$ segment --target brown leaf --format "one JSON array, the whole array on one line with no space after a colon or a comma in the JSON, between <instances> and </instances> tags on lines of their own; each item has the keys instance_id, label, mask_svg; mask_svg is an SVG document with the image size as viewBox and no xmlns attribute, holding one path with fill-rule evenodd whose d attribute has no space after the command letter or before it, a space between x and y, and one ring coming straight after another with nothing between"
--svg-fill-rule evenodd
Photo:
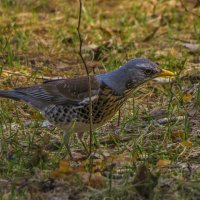
<instances>
[{"instance_id":1,"label":"brown leaf","mask_svg":"<svg viewBox=\"0 0 200 200\"><path fill-rule=\"evenodd\" d=\"M53 172L52 171L52 176L58 177L63 176L66 174L75 174L79 173L86 172L86 170L82 164L76 164L76 165L67 160L61 160L59 164L59 168Z\"/></svg>"},{"instance_id":2,"label":"brown leaf","mask_svg":"<svg viewBox=\"0 0 200 200\"><path fill-rule=\"evenodd\" d=\"M69 161L65 160L61 160L59 164L59 168L58 171L62 173L71 172L71 167Z\"/></svg>"},{"instance_id":3,"label":"brown leaf","mask_svg":"<svg viewBox=\"0 0 200 200\"><path fill-rule=\"evenodd\" d=\"M183 140L180 144L185 147L190 148L192 147L192 142L190 141Z\"/></svg>"},{"instance_id":4,"label":"brown leaf","mask_svg":"<svg viewBox=\"0 0 200 200\"><path fill-rule=\"evenodd\" d=\"M82 177L82 179L85 184L90 186L94 188L100 188L104 186L105 184L105 178L101 175L102 174L98 172L98 173L91 174L89 173L84 173L80 174L82 173L78 174Z\"/></svg>"},{"instance_id":5,"label":"brown leaf","mask_svg":"<svg viewBox=\"0 0 200 200\"><path fill-rule=\"evenodd\" d=\"M167 166L171 164L171 160L158 160L157 164L155 165L159 168L162 168Z\"/></svg>"},{"instance_id":6,"label":"brown leaf","mask_svg":"<svg viewBox=\"0 0 200 200\"><path fill-rule=\"evenodd\" d=\"M179 140L180 142L180 139L184 137L184 131L179 130L179 131L174 132L172 135L172 139L175 140Z\"/></svg>"},{"instance_id":7,"label":"brown leaf","mask_svg":"<svg viewBox=\"0 0 200 200\"><path fill-rule=\"evenodd\" d=\"M182 98L185 103L191 102L193 97L190 93L186 93Z\"/></svg>"}]
</instances>

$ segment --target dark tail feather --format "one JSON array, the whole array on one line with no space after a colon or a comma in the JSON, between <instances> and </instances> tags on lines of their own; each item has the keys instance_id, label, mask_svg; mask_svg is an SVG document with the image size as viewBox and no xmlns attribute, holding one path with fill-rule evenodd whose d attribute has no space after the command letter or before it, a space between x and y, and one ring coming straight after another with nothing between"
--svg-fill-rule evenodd
<instances>
[{"instance_id":1,"label":"dark tail feather","mask_svg":"<svg viewBox=\"0 0 200 200\"><path fill-rule=\"evenodd\" d=\"M43 109L47 104L46 102L40 101L35 98L33 98L26 94L21 93L17 91L13 90L8 91L0 90L0 97L13 99L16 100L21 100L36 108L41 109Z\"/></svg>"},{"instance_id":2,"label":"dark tail feather","mask_svg":"<svg viewBox=\"0 0 200 200\"><path fill-rule=\"evenodd\" d=\"M12 91L8 91L0 90L0 97L8 98L16 100L20 100L21 99L19 94L16 93L18 92L11 90Z\"/></svg>"}]
</instances>

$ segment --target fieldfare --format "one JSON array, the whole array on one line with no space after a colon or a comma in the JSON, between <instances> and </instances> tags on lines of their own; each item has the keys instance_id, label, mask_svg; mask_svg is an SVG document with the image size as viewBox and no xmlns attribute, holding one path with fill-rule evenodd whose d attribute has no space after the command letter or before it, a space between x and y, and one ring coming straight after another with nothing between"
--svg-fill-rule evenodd
<instances>
[{"instance_id":1,"label":"fieldfare","mask_svg":"<svg viewBox=\"0 0 200 200\"><path fill-rule=\"evenodd\" d=\"M89 99L89 85L87 76L76 77L78 78L65 79L49 80L41 84L35 85L28 87L21 87L8 91L0 90L0 97L10 98L16 100L21 100L39 110L42 114L49 122L62 129L65 133L64 138L67 149L69 150L69 139L72 132L82 133L90 130ZM130 96L132 91L145 82L160 76L174 76L174 73L161 69L153 62L147 59L137 58L128 61L128 62L119 68L111 72L91 76L91 92L93 129L94 129L103 125L112 118L114 114L118 111L123 104Z\"/></svg>"}]
</instances>

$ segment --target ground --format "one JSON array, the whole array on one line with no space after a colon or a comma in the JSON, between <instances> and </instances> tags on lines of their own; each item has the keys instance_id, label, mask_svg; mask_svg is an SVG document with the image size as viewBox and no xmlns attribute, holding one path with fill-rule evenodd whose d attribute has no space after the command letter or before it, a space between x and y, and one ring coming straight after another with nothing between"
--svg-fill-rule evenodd
<instances>
[{"instance_id":1,"label":"ground","mask_svg":"<svg viewBox=\"0 0 200 200\"><path fill-rule=\"evenodd\" d=\"M72 162L66 157L67 151L63 144L63 136L61 130L45 125L39 112L20 102L4 99L0 99L0 199L46 199L50 200L71 199L193 199L199 199L200 193L200 114L199 110L200 98L200 9L198 0L161 0L142 1L116 0L84 0L83 5L83 13L81 25L81 32L83 40L83 55L88 66L90 73L99 73L113 70L131 58L140 57L148 58L157 63L163 68L176 72L177 76L174 80L159 79L150 82L137 89L133 96L113 119L105 126L93 132L93 152L90 159L86 159L84 148L74 133L71 143L71 149L76 160ZM0 5L0 67L1 71L0 88L7 89L39 83L46 79L58 77L73 77L83 75L85 71L78 53L79 49L79 41L77 31L79 8L78 1L67 0L19 0L1 0ZM84 138L88 147L88 134Z\"/></svg>"}]
</instances>

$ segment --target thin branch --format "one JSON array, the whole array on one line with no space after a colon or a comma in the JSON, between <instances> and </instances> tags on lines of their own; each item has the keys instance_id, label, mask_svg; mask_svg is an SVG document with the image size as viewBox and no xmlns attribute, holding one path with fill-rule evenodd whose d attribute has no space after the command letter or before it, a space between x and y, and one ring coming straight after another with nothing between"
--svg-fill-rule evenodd
<instances>
[{"instance_id":1,"label":"thin branch","mask_svg":"<svg viewBox=\"0 0 200 200\"><path fill-rule=\"evenodd\" d=\"M92 128L93 122L92 117L93 119L92 114L92 102L91 95L92 97L91 90L91 79L87 65L83 57L82 52L82 44L83 42L80 31L81 22L82 12L82 0L79 0L79 14L77 30L79 38L80 43L79 46L79 55L82 61L85 68L86 73L88 78L89 94L89 109L90 125L90 146L89 151L91 155L92 151Z\"/></svg>"}]
</instances>

